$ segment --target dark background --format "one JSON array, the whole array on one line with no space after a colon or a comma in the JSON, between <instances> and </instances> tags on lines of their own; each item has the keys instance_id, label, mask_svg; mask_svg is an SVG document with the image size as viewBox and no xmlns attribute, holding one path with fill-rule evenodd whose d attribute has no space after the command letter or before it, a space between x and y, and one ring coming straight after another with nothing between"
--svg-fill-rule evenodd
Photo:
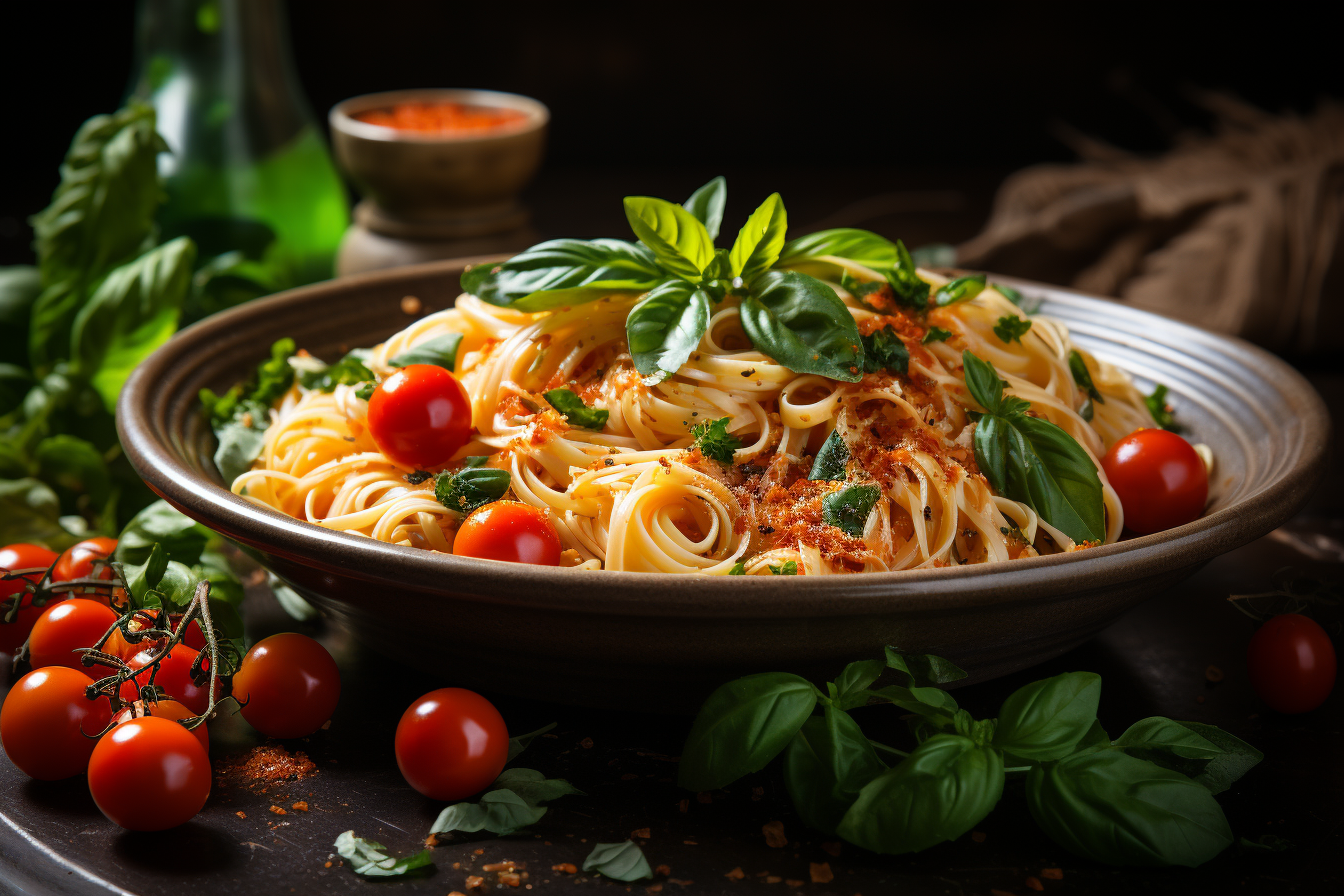
<instances>
[{"instance_id":1,"label":"dark background","mask_svg":"<svg viewBox=\"0 0 1344 896\"><path fill-rule=\"evenodd\" d=\"M736 174L754 194L809 180L833 183L833 200L819 199L796 220L817 220L879 190L996 179L1022 165L1074 157L1059 135L1066 126L1132 149L1155 152L1208 118L1188 97L1192 87L1228 90L1266 109L1308 111L1323 97L1344 95L1344 68L1337 59L1337 33L1320 14L1284 4L1235 10L1229 5L993 5L830 2L806 4L693 3L545 4L292 0L288 13L298 73L318 119L338 100L361 93L415 86L471 86L519 92L539 98L554 111L549 158L532 196L542 230L561 227L565 204L584 201L584 183L602 184L599 194L690 190L716 173ZM5 129L7 176L0 194L0 264L30 261L28 217L48 203L68 141L84 118L118 107L131 74L134 3L5 3L0 28L9 38L0 63L9 112ZM612 227L621 227L618 206L611 209Z\"/></svg>"}]
</instances>

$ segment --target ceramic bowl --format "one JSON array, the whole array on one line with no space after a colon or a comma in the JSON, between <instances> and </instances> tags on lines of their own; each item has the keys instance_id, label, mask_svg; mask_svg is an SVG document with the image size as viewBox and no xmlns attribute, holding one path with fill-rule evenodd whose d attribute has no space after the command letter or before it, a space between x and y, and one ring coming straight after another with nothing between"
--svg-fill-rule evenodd
<instances>
[{"instance_id":1,"label":"ceramic bowl","mask_svg":"<svg viewBox=\"0 0 1344 896\"><path fill-rule=\"evenodd\" d=\"M335 359L352 346L375 344L412 321L400 308L402 297L415 294L429 311L451 305L467 259L362 275L290 291L219 314L176 335L133 372L119 401L118 422L127 456L153 489L193 518L233 539L369 645L469 686L585 705L692 710L712 687L740 674L778 669L829 677L851 660L879 655L884 644L947 656L971 672L970 682L999 676L1060 654L1083 642L1134 604L1157 596L1213 558L1281 525L1304 501L1323 466L1330 423L1323 403L1304 379L1279 359L1253 346L1107 301L1035 284L1005 280L1044 302L1040 311L1066 321L1081 346L1131 371L1143 387L1167 383L1179 418L1194 439L1211 445L1217 458L1207 515L1179 528L1081 552L1006 563L857 576L709 578L618 572L582 573L459 558L338 533L252 505L226 489L211 461L215 441L196 404L200 387L220 390L249 375L275 339L287 335L322 358Z\"/></svg>"}]
</instances>

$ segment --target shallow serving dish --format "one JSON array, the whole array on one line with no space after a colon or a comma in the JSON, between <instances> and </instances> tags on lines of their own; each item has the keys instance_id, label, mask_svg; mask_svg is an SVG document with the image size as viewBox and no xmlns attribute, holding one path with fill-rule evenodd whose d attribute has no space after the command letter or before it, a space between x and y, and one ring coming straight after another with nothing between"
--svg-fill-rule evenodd
<instances>
[{"instance_id":1,"label":"shallow serving dish","mask_svg":"<svg viewBox=\"0 0 1344 896\"><path fill-rule=\"evenodd\" d=\"M1323 466L1330 423L1323 403L1306 381L1279 359L1246 343L1070 291L1005 280L1045 302L1040 310L1066 322L1081 346L1129 370L1147 390L1155 381L1169 385L1178 417L1194 439L1212 445L1216 460L1206 516L1176 529L1087 550L1002 564L855 576L711 578L616 572L585 573L459 558L338 533L252 505L226 490L211 460L215 442L196 401L201 386L221 390L250 374L274 340L287 335L318 356L334 360L350 347L375 344L410 323L400 300L414 294L429 311L448 307L459 292L458 278L468 259L360 275L291 291L214 316L177 335L133 372L118 402L118 424L128 457L153 489L184 512L234 540L371 646L470 686L580 704L654 709L693 708L711 687L742 673L777 670L829 676L850 660L879 655L884 644L943 655L970 670L972 681L992 678L1058 655L1087 639L1127 609L1187 577L1206 562L1279 526L1303 503Z\"/></svg>"}]
</instances>

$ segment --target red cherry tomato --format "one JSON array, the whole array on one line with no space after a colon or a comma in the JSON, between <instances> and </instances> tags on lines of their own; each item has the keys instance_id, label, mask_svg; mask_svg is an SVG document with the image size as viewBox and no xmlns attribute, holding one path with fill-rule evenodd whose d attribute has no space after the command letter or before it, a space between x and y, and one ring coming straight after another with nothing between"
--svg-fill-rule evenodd
<instances>
[{"instance_id":1,"label":"red cherry tomato","mask_svg":"<svg viewBox=\"0 0 1344 896\"><path fill-rule=\"evenodd\" d=\"M154 678L154 684L171 698L179 702L198 715L204 713L209 704L209 677L199 686L192 679L191 668L199 652L179 643L173 647L162 661ZM149 683L150 673L146 672L133 681L126 681L121 685L120 696L123 701L132 702L141 698L140 689ZM143 648L126 662L131 669L141 669L148 665L162 647ZM209 676L209 661L207 657L202 663L202 669ZM216 698L220 695L216 683Z\"/></svg>"},{"instance_id":2,"label":"red cherry tomato","mask_svg":"<svg viewBox=\"0 0 1344 896\"><path fill-rule=\"evenodd\" d=\"M119 629L113 633L104 646L104 652L128 660L140 651L161 643L160 641L142 640L133 644L128 641ZM206 648L207 642L197 619L193 619L180 643L200 652ZM155 614L147 611L140 611L135 614L128 626L132 632L152 627L155 622ZM171 614L166 621L159 624L170 626L174 634L180 625L183 614Z\"/></svg>"},{"instance_id":3,"label":"red cherry tomato","mask_svg":"<svg viewBox=\"0 0 1344 896\"><path fill-rule=\"evenodd\" d=\"M155 831L176 827L190 820L202 809L210 793L211 771L207 753L196 736L177 722L164 718L151 716L126 721L112 729L98 744L89 760L88 775L90 793L98 807L111 821L128 830Z\"/></svg>"},{"instance_id":4,"label":"red cherry tomato","mask_svg":"<svg viewBox=\"0 0 1344 896\"><path fill-rule=\"evenodd\" d=\"M378 385L368 402L367 422L372 436L380 451L395 462L423 469L443 466L469 440L471 431L471 408L467 393L453 374L446 369L432 365L412 364L398 370Z\"/></svg>"},{"instance_id":5,"label":"red cherry tomato","mask_svg":"<svg viewBox=\"0 0 1344 896\"><path fill-rule=\"evenodd\" d=\"M498 777L506 762L509 746L509 735L501 715L489 701L475 692L459 688L445 688L429 692L414 702L403 714L395 734L395 752L399 768L409 784L418 791L433 799L446 801L464 799L484 789Z\"/></svg>"},{"instance_id":6,"label":"red cherry tomato","mask_svg":"<svg viewBox=\"0 0 1344 896\"><path fill-rule=\"evenodd\" d=\"M309 637L295 633L282 633L264 639L253 646L243 659L233 679L233 695L242 705L240 710L245 720L260 732L271 737L290 738L306 736L318 730L331 716L338 702L340 690L340 675L335 661L323 646Z\"/></svg>"},{"instance_id":7,"label":"red cherry tomato","mask_svg":"<svg viewBox=\"0 0 1344 896\"><path fill-rule=\"evenodd\" d=\"M1320 706L1332 691L1336 675L1336 654L1329 636L1314 620L1298 614L1285 614L1271 618L1255 632L1248 646L1248 664L1251 683L1258 694L1271 708L1286 714L1304 713Z\"/></svg>"},{"instance_id":8,"label":"red cherry tomato","mask_svg":"<svg viewBox=\"0 0 1344 896\"><path fill-rule=\"evenodd\" d=\"M81 672L62 666L52 666L29 672L15 684L0 707L0 740L11 761L28 776L42 780L58 780L85 772L99 735L107 726L111 716L110 702L105 696L90 700L84 695L93 680Z\"/></svg>"},{"instance_id":9,"label":"red cherry tomato","mask_svg":"<svg viewBox=\"0 0 1344 896\"><path fill-rule=\"evenodd\" d=\"M52 581L57 582L65 582L83 578L112 579L115 575L110 566L102 566L95 577L93 568L95 561L111 557L117 546L117 539L105 537L95 537L79 542L62 553L52 573ZM109 604L111 601L107 593L90 589L66 592L66 597L83 597Z\"/></svg>"},{"instance_id":10,"label":"red cherry tomato","mask_svg":"<svg viewBox=\"0 0 1344 896\"><path fill-rule=\"evenodd\" d=\"M78 670L95 679L113 674L114 669L101 665L86 667L81 664L83 655L75 650L93 646L120 617L116 612L98 601L83 599L74 599L59 602L46 608L35 623L29 639L29 654L32 667L65 666Z\"/></svg>"},{"instance_id":11,"label":"red cherry tomato","mask_svg":"<svg viewBox=\"0 0 1344 896\"><path fill-rule=\"evenodd\" d=\"M498 501L484 506L470 514L458 529L453 542L453 551L455 555L497 560L555 566L559 565L562 547L559 537L544 511L518 502Z\"/></svg>"},{"instance_id":12,"label":"red cherry tomato","mask_svg":"<svg viewBox=\"0 0 1344 896\"><path fill-rule=\"evenodd\" d=\"M1103 459L1103 468L1109 482L1121 500L1126 527L1137 533L1147 534L1175 527L1193 521L1202 515L1208 496L1208 475L1202 460L1191 445L1176 434L1161 429L1141 429L1117 441Z\"/></svg>"},{"instance_id":13,"label":"red cherry tomato","mask_svg":"<svg viewBox=\"0 0 1344 896\"><path fill-rule=\"evenodd\" d=\"M33 607L31 592L20 597L20 607L14 620L7 623L2 621L8 610L7 602L15 595L23 593L26 587L23 579L0 580L0 652L13 654L27 639L36 620L46 607ZM57 560L57 555L48 549L28 543L17 543L0 548L0 573L21 569L38 568L46 570ZM31 578L33 585L40 581L41 575L35 573ZM45 606L51 606L54 601L48 601Z\"/></svg>"},{"instance_id":14,"label":"red cherry tomato","mask_svg":"<svg viewBox=\"0 0 1344 896\"><path fill-rule=\"evenodd\" d=\"M125 706L113 716L112 723L117 725L135 718L150 716L176 721L195 718L196 714L175 700L165 699L147 705L142 701L137 700L133 704ZM208 754L209 742L206 724L203 722L190 730Z\"/></svg>"}]
</instances>

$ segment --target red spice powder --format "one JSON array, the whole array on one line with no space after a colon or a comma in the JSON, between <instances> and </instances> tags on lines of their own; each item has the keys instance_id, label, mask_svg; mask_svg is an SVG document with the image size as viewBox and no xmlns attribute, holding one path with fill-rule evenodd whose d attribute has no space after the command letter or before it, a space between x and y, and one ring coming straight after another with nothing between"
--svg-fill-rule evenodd
<instances>
[{"instance_id":1,"label":"red spice powder","mask_svg":"<svg viewBox=\"0 0 1344 896\"><path fill-rule=\"evenodd\" d=\"M303 751L296 751L291 755L282 745L269 743L256 746L245 752L234 755L216 764L217 778L238 778L248 787L255 788L277 783L300 780L318 774L318 768Z\"/></svg>"},{"instance_id":2,"label":"red spice powder","mask_svg":"<svg viewBox=\"0 0 1344 896\"><path fill-rule=\"evenodd\" d=\"M523 112L505 108L469 105L456 102L402 102L388 109L371 110L355 114L354 119L393 129L430 134L459 135L474 134L515 124L527 118Z\"/></svg>"}]
</instances>

